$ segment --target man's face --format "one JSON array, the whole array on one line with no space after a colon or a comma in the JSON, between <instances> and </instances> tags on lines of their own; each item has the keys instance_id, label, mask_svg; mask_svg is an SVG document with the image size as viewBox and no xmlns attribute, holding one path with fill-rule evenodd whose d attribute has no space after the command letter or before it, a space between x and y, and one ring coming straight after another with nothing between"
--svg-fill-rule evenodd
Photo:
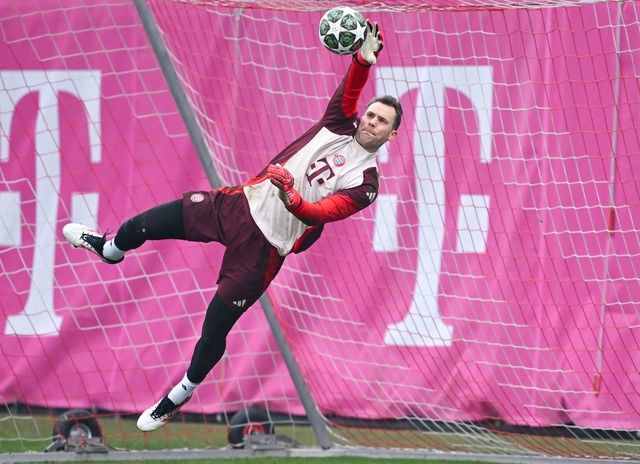
<instances>
[{"instance_id":1,"label":"man's face","mask_svg":"<svg viewBox=\"0 0 640 464\"><path fill-rule=\"evenodd\" d=\"M397 131L393 129L393 124L395 120L396 112L394 108L379 102L373 102L366 110L356 131L355 137L357 142L366 150L371 153L375 152L387 141L393 139L396 135Z\"/></svg>"}]
</instances>

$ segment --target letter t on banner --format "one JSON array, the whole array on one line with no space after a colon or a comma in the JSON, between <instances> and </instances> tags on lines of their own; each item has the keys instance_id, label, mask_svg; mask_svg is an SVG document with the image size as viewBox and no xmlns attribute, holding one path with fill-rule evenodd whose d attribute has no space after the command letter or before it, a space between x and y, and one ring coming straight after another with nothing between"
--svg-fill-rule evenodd
<instances>
[{"instance_id":1,"label":"letter t on banner","mask_svg":"<svg viewBox=\"0 0 640 464\"><path fill-rule=\"evenodd\" d=\"M444 322L438 304L440 274L443 254L442 250L445 231L445 148L444 125L445 93L448 88L464 94L472 103L477 116L481 147L480 151L482 164L491 162L493 76L491 66L437 66L415 68L393 67L382 67L377 69L376 81L377 85L376 94L390 93L387 88L390 81L399 98L411 91L417 90L419 104L415 104L415 125L413 141L416 187L418 206L418 254L415 285L411 305L404 319L400 322L389 326L385 335L386 345L427 347L438 346L449 346L452 342L453 328ZM387 200L381 196L377 203L388 208L397 202ZM388 152L380 152L380 162L388 161ZM388 252L388 248L383 243L374 243L376 247ZM488 217L485 212L477 211L480 217ZM485 208L489 201L477 203ZM481 221L486 228L488 232L488 221ZM392 233L386 232L385 237L394 237ZM381 234L373 234L379 242ZM376 215L377 220L383 216Z\"/></svg>"}]
</instances>

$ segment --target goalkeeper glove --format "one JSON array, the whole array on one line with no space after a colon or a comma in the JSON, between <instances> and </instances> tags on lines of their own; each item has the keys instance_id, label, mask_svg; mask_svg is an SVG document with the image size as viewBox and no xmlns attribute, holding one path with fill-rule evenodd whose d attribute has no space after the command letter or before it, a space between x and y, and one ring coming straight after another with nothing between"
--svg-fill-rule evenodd
<instances>
[{"instance_id":1,"label":"goalkeeper glove","mask_svg":"<svg viewBox=\"0 0 640 464\"><path fill-rule=\"evenodd\" d=\"M367 35L358 53L362 59L372 65L376 64L378 54L383 49L383 36L381 31L379 30L377 22L372 23L367 19L367 29L368 27Z\"/></svg>"},{"instance_id":2,"label":"goalkeeper glove","mask_svg":"<svg viewBox=\"0 0 640 464\"><path fill-rule=\"evenodd\" d=\"M279 189L279 196L281 200L284 203L287 210L292 211L298 208L302 204L302 199L298 192L294 188L294 179L290 172L279 164L274 165L270 164L267 169L267 176L273 185Z\"/></svg>"}]
</instances>

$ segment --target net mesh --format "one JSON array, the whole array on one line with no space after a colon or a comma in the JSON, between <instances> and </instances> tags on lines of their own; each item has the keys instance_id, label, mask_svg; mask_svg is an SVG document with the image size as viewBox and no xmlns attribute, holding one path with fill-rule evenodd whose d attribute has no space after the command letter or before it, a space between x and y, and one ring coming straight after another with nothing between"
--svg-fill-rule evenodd
<instances>
[{"instance_id":1,"label":"net mesh","mask_svg":"<svg viewBox=\"0 0 640 464\"><path fill-rule=\"evenodd\" d=\"M377 94L393 94L402 102L405 114L398 136L377 154L382 187L373 206L342 222L328 225L321 240L306 253L291 256L267 293L299 367L336 444L470 453L613 457L638 457L635 432L640 424L637 370L638 284L637 189L638 11L635 2L473 2L441 0L420 4L408 2L350 4L381 24L386 45L363 93L361 106ZM51 440L50 423L61 409L82 408L96 412L108 441L122 447L165 448L223 446L228 416L256 405L300 441L305 433L297 424L305 413L258 304L248 312L230 335L227 354L184 409L186 413L148 441L131 421L183 375L213 291L223 249L215 245L155 242L129 255L121 266L109 267L64 244L59 231L68 220L82 220L103 231L116 229L128 217L189 190L208 189L209 185L132 4L57 1L46 7L3 5L3 56L9 57L0 70L0 164L2 338L0 396L7 408L0 420L13 431L0 436L0 449L26 451ZM331 2L176 2L155 0L147 2L223 184L237 185L258 172L279 151L318 120L350 60L330 53L317 40L317 22Z\"/></svg>"}]
</instances>

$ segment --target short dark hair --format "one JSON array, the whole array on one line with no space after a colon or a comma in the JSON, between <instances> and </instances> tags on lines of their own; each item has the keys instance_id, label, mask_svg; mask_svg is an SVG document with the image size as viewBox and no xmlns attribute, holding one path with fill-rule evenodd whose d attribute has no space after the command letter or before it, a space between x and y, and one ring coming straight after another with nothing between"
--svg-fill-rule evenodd
<instances>
[{"instance_id":1,"label":"short dark hair","mask_svg":"<svg viewBox=\"0 0 640 464\"><path fill-rule=\"evenodd\" d=\"M366 110L374 103L379 102L383 104L394 108L396 113L395 119L393 125L393 130L397 130L400 126L403 114L403 110L401 105L397 98L390 95L385 95L383 96L375 97L367 103Z\"/></svg>"}]
</instances>

